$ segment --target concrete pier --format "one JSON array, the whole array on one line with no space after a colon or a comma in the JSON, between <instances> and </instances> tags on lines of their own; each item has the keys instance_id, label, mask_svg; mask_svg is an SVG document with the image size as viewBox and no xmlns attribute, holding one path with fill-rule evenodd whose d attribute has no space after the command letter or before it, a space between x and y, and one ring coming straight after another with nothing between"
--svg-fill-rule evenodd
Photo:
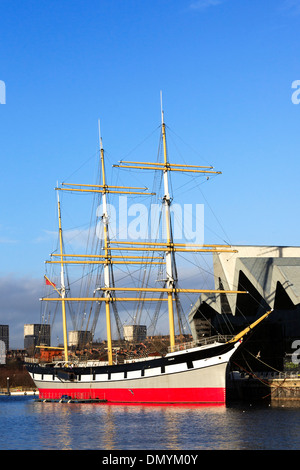
<instances>
[{"instance_id":1,"label":"concrete pier","mask_svg":"<svg viewBox=\"0 0 300 470\"><path fill-rule=\"evenodd\" d=\"M227 397L229 401L257 402L275 404L287 404L300 405L300 374L282 373L254 373L250 375L244 374L236 374L231 376L228 382L228 388Z\"/></svg>"}]
</instances>

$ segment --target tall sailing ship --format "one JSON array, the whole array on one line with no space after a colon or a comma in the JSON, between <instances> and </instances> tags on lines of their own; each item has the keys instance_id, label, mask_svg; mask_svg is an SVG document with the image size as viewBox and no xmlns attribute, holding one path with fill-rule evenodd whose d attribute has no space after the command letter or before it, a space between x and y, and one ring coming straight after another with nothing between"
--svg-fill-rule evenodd
<instances>
[{"instance_id":1,"label":"tall sailing ship","mask_svg":"<svg viewBox=\"0 0 300 470\"><path fill-rule=\"evenodd\" d=\"M53 294L40 300L61 305L63 336L64 343L61 349L55 347L41 348L39 355L28 359L26 366L38 389L40 400L80 400L119 403L199 404L203 403L224 404L226 400L226 373L230 359L240 345L244 336L271 312L266 312L262 317L239 334L229 339L224 337L212 337L190 342L184 334L175 335L175 319L178 315L180 294L186 293L247 294L243 291L230 291L198 288L192 289L179 287L175 253L203 253L232 251L229 245L214 245L174 243L171 213L170 173L175 172L209 175L215 173L212 167L207 167L170 162L167 151L166 128L163 109L161 115L161 137L163 161L154 163L144 162L123 161L115 167L146 171L150 170L161 173L163 184L162 211L167 238L162 241L122 241L114 239L110 234L108 194L150 195L145 188L109 185L106 178L104 154L99 124L101 184L64 184L56 190L77 193L93 193L102 198L102 205L103 245L97 254L65 254L60 201L58 197L59 253L54 253L51 262L60 266L60 288L46 276L46 283L53 287ZM169 345L167 350L161 351L144 348L140 357L122 357L112 337L111 320L115 317L120 337L124 334L116 306L122 302L140 305L155 304L154 315L158 319L158 307L165 303L168 309ZM86 309L87 303L96 309L95 317L98 321L100 309L104 302L106 327L105 358L82 359L76 355L68 343L66 307L76 303ZM142 264L143 268L157 265L164 268L163 287L149 287L144 276L140 286L116 287L113 268L121 264L131 267ZM100 266L103 270L103 278L96 280L92 295L72 297L66 281L66 269L70 264ZM144 336L143 346L151 339ZM133 331L139 331L139 325L134 324ZM142 252L143 256L135 254Z\"/></svg>"}]
</instances>

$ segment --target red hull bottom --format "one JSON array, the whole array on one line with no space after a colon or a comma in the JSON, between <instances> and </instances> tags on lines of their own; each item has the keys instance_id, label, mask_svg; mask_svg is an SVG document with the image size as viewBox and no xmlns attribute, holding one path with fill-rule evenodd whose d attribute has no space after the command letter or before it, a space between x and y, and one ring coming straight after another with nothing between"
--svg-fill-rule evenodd
<instances>
[{"instance_id":1,"label":"red hull bottom","mask_svg":"<svg viewBox=\"0 0 300 470\"><path fill-rule=\"evenodd\" d=\"M81 388L73 389L66 388L54 389L39 389L39 399L49 399L55 400L59 399L64 395L76 399L84 400L95 399L104 400L108 403L147 403L151 404L156 403L180 403L184 404L189 403L208 403L225 404L225 388L217 387L219 388L197 388L149 389L142 388L133 390L127 389L93 389L93 390Z\"/></svg>"}]
</instances>

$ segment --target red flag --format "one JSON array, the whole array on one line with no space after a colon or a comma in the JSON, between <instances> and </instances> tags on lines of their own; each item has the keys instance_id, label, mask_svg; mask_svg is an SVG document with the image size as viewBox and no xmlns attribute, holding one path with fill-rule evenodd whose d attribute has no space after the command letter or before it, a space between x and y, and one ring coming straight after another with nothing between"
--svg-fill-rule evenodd
<instances>
[{"instance_id":1,"label":"red flag","mask_svg":"<svg viewBox=\"0 0 300 470\"><path fill-rule=\"evenodd\" d=\"M46 280L46 285L50 285L54 287L56 287L56 284L52 283L49 279L45 278Z\"/></svg>"}]
</instances>

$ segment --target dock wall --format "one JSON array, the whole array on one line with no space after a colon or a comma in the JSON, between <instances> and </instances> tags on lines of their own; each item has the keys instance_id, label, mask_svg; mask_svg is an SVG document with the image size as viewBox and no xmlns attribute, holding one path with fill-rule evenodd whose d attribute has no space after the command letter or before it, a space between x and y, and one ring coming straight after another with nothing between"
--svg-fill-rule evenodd
<instances>
[{"instance_id":1,"label":"dock wall","mask_svg":"<svg viewBox=\"0 0 300 470\"><path fill-rule=\"evenodd\" d=\"M258 402L274 404L285 403L300 404L300 374L280 373L253 373L251 376L247 374L232 378L228 382L227 397L229 401Z\"/></svg>"}]
</instances>

